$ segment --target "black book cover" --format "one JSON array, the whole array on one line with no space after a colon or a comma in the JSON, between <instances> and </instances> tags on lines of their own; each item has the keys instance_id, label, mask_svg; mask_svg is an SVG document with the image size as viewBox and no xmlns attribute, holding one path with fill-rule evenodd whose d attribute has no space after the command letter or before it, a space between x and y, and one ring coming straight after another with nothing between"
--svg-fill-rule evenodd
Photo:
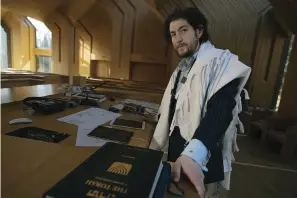
<instances>
[{"instance_id":1,"label":"black book cover","mask_svg":"<svg viewBox=\"0 0 297 198\"><path fill-rule=\"evenodd\" d=\"M87 135L89 136L104 139L104 140L117 142L122 143L128 143L133 135L133 132L112 128L108 128L103 126L99 126L96 128Z\"/></svg>"},{"instance_id":2,"label":"black book cover","mask_svg":"<svg viewBox=\"0 0 297 198\"><path fill-rule=\"evenodd\" d=\"M149 197L153 185L159 169L163 153L160 151L156 151L148 149L113 143L106 143L106 144L60 181L47 192L44 195L45 198L80 198L84 197L101 198L120 198L125 197L145 198Z\"/></svg>"}]
</instances>

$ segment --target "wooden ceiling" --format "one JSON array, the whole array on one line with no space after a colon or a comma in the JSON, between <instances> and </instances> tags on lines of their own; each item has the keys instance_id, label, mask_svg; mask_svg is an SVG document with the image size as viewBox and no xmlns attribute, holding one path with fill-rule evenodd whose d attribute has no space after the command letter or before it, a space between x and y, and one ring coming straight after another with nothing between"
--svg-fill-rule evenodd
<instances>
[{"instance_id":1,"label":"wooden ceiling","mask_svg":"<svg viewBox=\"0 0 297 198\"><path fill-rule=\"evenodd\" d=\"M2 0L1 2L1 6L7 9L12 10L15 12L21 13L23 15L33 17L37 19L42 20L47 16L54 12L56 9L66 4L70 0L52 0L48 1L44 0Z\"/></svg>"},{"instance_id":2,"label":"wooden ceiling","mask_svg":"<svg viewBox=\"0 0 297 198\"><path fill-rule=\"evenodd\" d=\"M176 9L180 8L193 7L198 7L201 11L206 17L211 25L218 23L224 22L231 23L240 23L246 25L250 22L257 20L260 17L270 11L272 12L275 18L277 18L277 22L281 23L281 26L289 29L292 33L297 34L297 0L223 0L225 1L219 0L146 0L151 4L166 18L168 14L169 14Z\"/></svg>"},{"instance_id":3,"label":"wooden ceiling","mask_svg":"<svg viewBox=\"0 0 297 198\"><path fill-rule=\"evenodd\" d=\"M251 21L257 20L261 16L273 8L274 8L273 12L275 16L285 23L283 26L287 26L293 33L297 33L297 27L296 23L297 19L297 0L222 0L142 0L148 2L156 8L160 12L163 17L165 17L174 10L178 8L192 7L197 6L207 18L210 24L210 25L218 22L239 23L245 24ZM76 20L96 2L101 0L33 0L1 0L2 7L19 12L25 15L37 18L42 20L49 16L58 10L68 15L71 20Z\"/></svg>"},{"instance_id":4,"label":"wooden ceiling","mask_svg":"<svg viewBox=\"0 0 297 198\"><path fill-rule=\"evenodd\" d=\"M193 7L195 6L199 8L201 12L205 15L209 22L209 23L224 22L245 22L249 20L257 19L260 16L266 13L272 7L268 0L227 0L221 1L223 0L155 0L155 4L160 13L165 17L174 10L178 8Z\"/></svg>"},{"instance_id":5,"label":"wooden ceiling","mask_svg":"<svg viewBox=\"0 0 297 198\"><path fill-rule=\"evenodd\" d=\"M274 8L273 13L276 18L278 18L279 21L281 21L283 28L284 26L289 29L290 29L291 32L295 34L297 34L297 0L269 0L271 4Z\"/></svg>"},{"instance_id":6,"label":"wooden ceiling","mask_svg":"<svg viewBox=\"0 0 297 198\"><path fill-rule=\"evenodd\" d=\"M42 20L47 19L45 18L50 17L57 11L63 13L68 16L71 20L75 20L79 18L83 13L84 12L89 9L92 4L96 2L96 0L40 0L2 0L1 5L4 9L11 10L14 12L17 12L23 15L33 17L37 19Z\"/></svg>"}]
</instances>

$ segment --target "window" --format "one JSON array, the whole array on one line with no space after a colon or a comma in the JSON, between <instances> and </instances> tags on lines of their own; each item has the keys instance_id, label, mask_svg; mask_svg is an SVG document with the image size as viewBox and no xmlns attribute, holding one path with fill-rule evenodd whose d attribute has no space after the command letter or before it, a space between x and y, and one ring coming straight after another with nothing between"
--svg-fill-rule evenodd
<instances>
[{"instance_id":1,"label":"window","mask_svg":"<svg viewBox=\"0 0 297 198\"><path fill-rule=\"evenodd\" d=\"M7 26L6 27L2 20L1 23L1 69L5 70L6 69L11 67L11 62L10 45L10 32Z\"/></svg>"},{"instance_id":2,"label":"window","mask_svg":"<svg viewBox=\"0 0 297 198\"><path fill-rule=\"evenodd\" d=\"M79 53L80 63L82 66L83 62L83 52L84 52L83 48L84 42L82 38L80 38L79 41Z\"/></svg>"},{"instance_id":3,"label":"window","mask_svg":"<svg viewBox=\"0 0 297 198\"><path fill-rule=\"evenodd\" d=\"M35 46L36 66L36 71L39 72L51 73L52 59L51 55L52 41L52 33L44 23L35 19L28 17L27 18L35 28Z\"/></svg>"},{"instance_id":4,"label":"window","mask_svg":"<svg viewBox=\"0 0 297 198\"><path fill-rule=\"evenodd\" d=\"M46 25L42 22L37 20L30 17L27 17L28 19L32 24L35 28L36 32L35 39L36 37L36 48L47 49L51 49L52 45L52 34L51 32Z\"/></svg>"},{"instance_id":5,"label":"window","mask_svg":"<svg viewBox=\"0 0 297 198\"><path fill-rule=\"evenodd\" d=\"M288 39L286 44L287 46L287 48L284 59L284 68L283 66L282 71L279 72L279 78L280 82L278 84L278 91L275 98L274 108L277 112L278 111L280 103L283 90L283 89L285 78L287 71L291 54L292 49L294 41L296 36L294 35L292 35L291 38Z\"/></svg>"},{"instance_id":6,"label":"window","mask_svg":"<svg viewBox=\"0 0 297 198\"><path fill-rule=\"evenodd\" d=\"M80 61L80 65L83 66L88 66L90 65L91 53L89 45L88 46L80 36L79 43L80 46L79 47Z\"/></svg>"},{"instance_id":7,"label":"window","mask_svg":"<svg viewBox=\"0 0 297 198\"><path fill-rule=\"evenodd\" d=\"M51 72L51 57L49 56L43 56L37 55L36 58L36 64L37 72L43 72L47 73Z\"/></svg>"},{"instance_id":8,"label":"window","mask_svg":"<svg viewBox=\"0 0 297 198\"><path fill-rule=\"evenodd\" d=\"M79 42L79 74L83 76L89 76L90 74L90 64L91 54L89 45L80 37Z\"/></svg>"}]
</instances>

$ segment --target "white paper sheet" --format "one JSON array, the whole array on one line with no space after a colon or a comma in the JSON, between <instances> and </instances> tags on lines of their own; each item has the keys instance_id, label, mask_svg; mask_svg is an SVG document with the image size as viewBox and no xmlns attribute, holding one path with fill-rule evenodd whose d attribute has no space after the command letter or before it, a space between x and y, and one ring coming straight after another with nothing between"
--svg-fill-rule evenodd
<instances>
[{"instance_id":1,"label":"white paper sheet","mask_svg":"<svg viewBox=\"0 0 297 198\"><path fill-rule=\"evenodd\" d=\"M76 146L102 146L109 141L101 139L87 136L88 132L89 133L98 126L115 119L121 116L121 114L111 112L103 109L97 108L91 108L84 110L74 114L64 117L57 119L60 121L66 122L72 124L74 124L78 126L76 142Z\"/></svg>"},{"instance_id":2,"label":"white paper sheet","mask_svg":"<svg viewBox=\"0 0 297 198\"><path fill-rule=\"evenodd\" d=\"M86 135L92 131L92 129L84 129L83 127L79 127L77 132L76 145L77 146L81 146L98 147L103 146L107 141L102 139L91 137L87 136L89 135Z\"/></svg>"},{"instance_id":3,"label":"white paper sheet","mask_svg":"<svg viewBox=\"0 0 297 198\"><path fill-rule=\"evenodd\" d=\"M77 125L79 128L90 129L94 129L94 128L107 122L115 119L121 116L121 114L111 112L103 109L97 108L90 108L83 111L64 117L57 119L60 121L66 122L68 123Z\"/></svg>"},{"instance_id":4,"label":"white paper sheet","mask_svg":"<svg viewBox=\"0 0 297 198\"><path fill-rule=\"evenodd\" d=\"M136 105L140 105L144 107L149 108L156 110L158 110L160 106L159 104L146 102L145 101L135 100L130 99L127 99L123 100L123 103L131 103Z\"/></svg>"}]
</instances>

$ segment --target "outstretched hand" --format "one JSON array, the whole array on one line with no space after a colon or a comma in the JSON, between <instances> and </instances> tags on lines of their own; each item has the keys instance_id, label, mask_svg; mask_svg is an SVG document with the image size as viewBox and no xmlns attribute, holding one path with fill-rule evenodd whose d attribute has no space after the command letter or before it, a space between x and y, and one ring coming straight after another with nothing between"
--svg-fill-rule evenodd
<instances>
[{"instance_id":1,"label":"outstretched hand","mask_svg":"<svg viewBox=\"0 0 297 198\"><path fill-rule=\"evenodd\" d=\"M176 183L177 182L180 180L181 170L185 173L195 187L199 194L201 198L204 198L205 191L204 182L204 175L201 168L199 164L189 157L185 155L181 155L176 161L174 164L173 169L173 179Z\"/></svg>"}]
</instances>

